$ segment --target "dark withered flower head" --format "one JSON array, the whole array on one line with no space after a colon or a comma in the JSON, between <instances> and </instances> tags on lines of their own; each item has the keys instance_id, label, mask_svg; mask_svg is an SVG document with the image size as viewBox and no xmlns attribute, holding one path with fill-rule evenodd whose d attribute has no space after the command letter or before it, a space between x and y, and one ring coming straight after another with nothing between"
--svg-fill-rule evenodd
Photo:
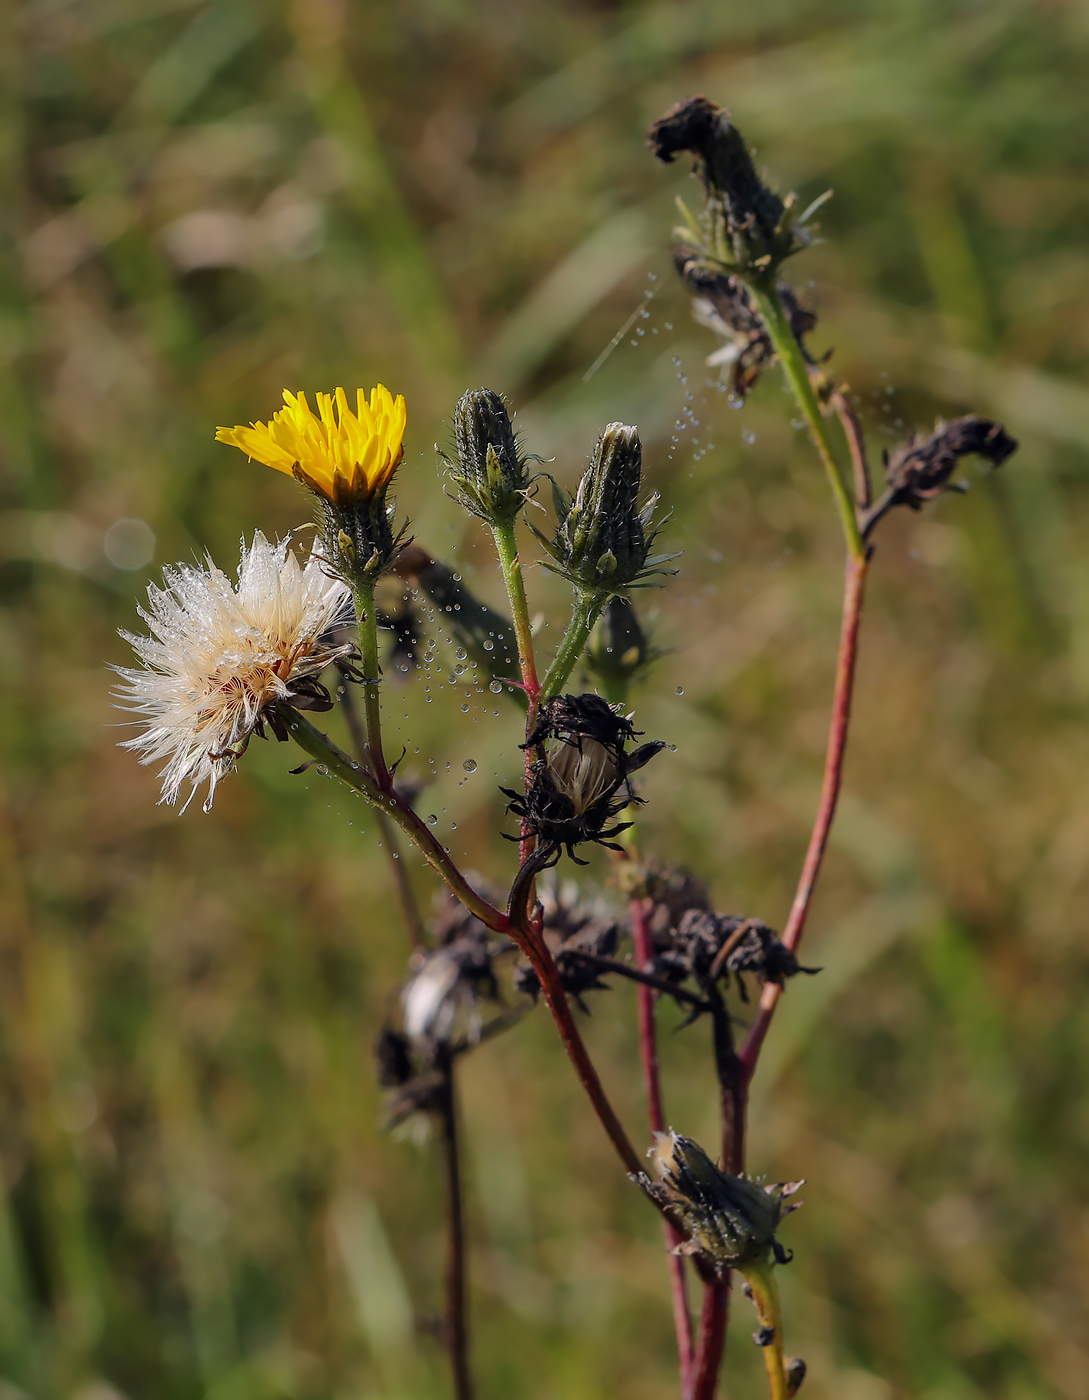
<instances>
[{"instance_id":1,"label":"dark withered flower head","mask_svg":"<svg viewBox=\"0 0 1089 1400\"><path fill-rule=\"evenodd\" d=\"M582 999L587 991L609 989L597 966L582 954L611 958L616 954L621 924L600 899L584 895L573 881L560 882L554 878L545 877L540 883L538 893L542 914L542 935L553 956L563 988L588 1015L590 1010ZM533 968L527 964L515 968L514 985L517 990L536 999L541 985Z\"/></svg>"},{"instance_id":2,"label":"dark withered flower head","mask_svg":"<svg viewBox=\"0 0 1089 1400\"><path fill-rule=\"evenodd\" d=\"M507 809L517 815L557 860L564 849L576 863L585 864L574 853L574 846L589 840L619 850L612 840L631 824L610 825L618 814L631 803L640 801L630 787L630 777L666 745L654 741L627 752L626 745L636 732L628 719L595 694L556 697L543 705L539 722L525 747L535 747L539 755L532 765L530 786L524 794L501 788L510 799Z\"/></svg>"},{"instance_id":3,"label":"dark withered flower head","mask_svg":"<svg viewBox=\"0 0 1089 1400\"><path fill-rule=\"evenodd\" d=\"M447 471L460 503L471 513L488 522L499 523L512 521L524 505L529 482L526 460L521 456L506 405L500 395L489 389L483 388L464 393L456 406L454 417L456 461L447 461Z\"/></svg>"},{"instance_id":4,"label":"dark withered flower head","mask_svg":"<svg viewBox=\"0 0 1089 1400\"><path fill-rule=\"evenodd\" d=\"M748 991L742 974L752 973L761 985L771 982L782 987L785 980L799 973L813 974L820 969L803 967L774 931L760 920L717 914L704 907L692 907L682 913L647 970L672 981L682 982L690 978L702 987L735 977L742 1000L748 1001Z\"/></svg>"},{"instance_id":5,"label":"dark withered flower head","mask_svg":"<svg viewBox=\"0 0 1089 1400\"><path fill-rule=\"evenodd\" d=\"M744 282L737 276L725 273L720 265L685 245L676 245L673 250L674 263L681 280L694 297L693 312L695 318L722 338L724 344L705 360L709 367L729 368L730 390L739 398L747 397L763 372L774 362L775 356L771 338ZM803 337L816 327L817 315L800 304L794 291L784 279L778 279L777 289L795 337L804 350Z\"/></svg>"},{"instance_id":6,"label":"dark withered flower head","mask_svg":"<svg viewBox=\"0 0 1089 1400\"><path fill-rule=\"evenodd\" d=\"M499 991L494 966L495 957L506 946L493 943L486 926L444 891L430 928L439 946L413 954L411 975L402 988L402 1025L407 1038L426 1054L436 1047L449 1046L459 1039L472 1044L479 1039L483 1023L482 1003L499 1001Z\"/></svg>"},{"instance_id":7,"label":"dark withered flower head","mask_svg":"<svg viewBox=\"0 0 1089 1400\"><path fill-rule=\"evenodd\" d=\"M784 1201L795 1192L804 1182L764 1184L745 1176L733 1176L720 1170L696 1142L672 1132L655 1134L655 1145L648 1154L653 1163L654 1179L645 1172L634 1178L652 1198L672 1208L679 1215L689 1237L681 1251L702 1254L719 1265L739 1268L772 1257L781 1264L791 1258L775 1238L782 1219L798 1206Z\"/></svg>"},{"instance_id":8,"label":"dark withered flower head","mask_svg":"<svg viewBox=\"0 0 1089 1400\"><path fill-rule=\"evenodd\" d=\"M532 527L554 562L545 566L569 579L579 590L596 595L621 593L632 587L645 586L652 576L670 572L662 567L676 555L649 555L658 530L651 525L658 496L653 494L641 508L637 502L641 486L641 446L637 428L614 422L604 429L573 498L553 482L553 498L558 524L552 539Z\"/></svg>"},{"instance_id":9,"label":"dark withered flower head","mask_svg":"<svg viewBox=\"0 0 1089 1400\"><path fill-rule=\"evenodd\" d=\"M939 422L932 433L923 438L914 435L892 453L886 463L886 477L891 500L886 498L886 505L906 505L915 510L945 491L958 488L950 484L950 477L962 457L975 453L999 467L1016 450L1018 443L997 422L969 415L947 423Z\"/></svg>"},{"instance_id":10,"label":"dark withered flower head","mask_svg":"<svg viewBox=\"0 0 1089 1400\"><path fill-rule=\"evenodd\" d=\"M724 266L747 276L768 276L788 256L804 245L791 215L793 196L785 201L761 182L743 136L729 119L729 113L701 95L680 101L649 128L648 145L659 159L669 164L682 152L690 152L695 160L695 171L705 189L708 251Z\"/></svg>"}]
</instances>

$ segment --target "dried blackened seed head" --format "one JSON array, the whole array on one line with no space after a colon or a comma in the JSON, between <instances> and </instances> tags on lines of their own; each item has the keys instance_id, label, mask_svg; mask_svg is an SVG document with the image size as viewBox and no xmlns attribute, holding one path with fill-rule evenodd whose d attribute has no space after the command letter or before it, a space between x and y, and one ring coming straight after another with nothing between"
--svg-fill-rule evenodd
<instances>
[{"instance_id":1,"label":"dried blackened seed head","mask_svg":"<svg viewBox=\"0 0 1089 1400\"><path fill-rule=\"evenodd\" d=\"M748 991L742 973L753 973L761 985L771 982L781 986L786 979L800 972L813 973L819 969L803 967L770 927L758 920L716 914L705 907L694 907L684 911L651 962L648 969L656 975L680 983L690 978L702 987L735 976L742 1000L748 1001Z\"/></svg>"},{"instance_id":2,"label":"dried blackened seed head","mask_svg":"<svg viewBox=\"0 0 1089 1400\"><path fill-rule=\"evenodd\" d=\"M556 738L570 742L582 738L591 739L616 752L642 731L635 731L630 719L622 714L622 707L615 708L600 696L590 693L578 695L563 695L554 697L544 702L540 709L536 727L522 747L527 748Z\"/></svg>"},{"instance_id":3,"label":"dried blackened seed head","mask_svg":"<svg viewBox=\"0 0 1089 1400\"><path fill-rule=\"evenodd\" d=\"M806 1362L801 1358L788 1358L784 1364L784 1368L788 1385L788 1396L794 1396L804 1381L807 1371Z\"/></svg>"},{"instance_id":4,"label":"dried blackened seed head","mask_svg":"<svg viewBox=\"0 0 1089 1400\"><path fill-rule=\"evenodd\" d=\"M781 261L802 246L789 215L789 205L761 182L744 138L729 119L729 114L701 95L681 101L649 128L648 145L657 157L667 163L686 150L694 156L696 173L705 187L712 245L717 255L729 249L735 269L745 276L768 276Z\"/></svg>"},{"instance_id":5,"label":"dried blackened seed head","mask_svg":"<svg viewBox=\"0 0 1089 1400\"><path fill-rule=\"evenodd\" d=\"M730 367L730 387L739 398L747 396L761 375L774 362L774 351L770 336L745 284L738 276L725 274L720 264L685 245L676 245L673 250L674 263L683 283L696 299L692 307L696 319L722 337L725 344L706 359L709 366ZM778 279L777 290L795 336L805 353L803 337L815 327L817 318L814 312L801 306L794 291L784 279Z\"/></svg>"},{"instance_id":6,"label":"dried blackened seed head","mask_svg":"<svg viewBox=\"0 0 1089 1400\"><path fill-rule=\"evenodd\" d=\"M939 423L931 434L924 438L914 436L895 451L886 463L886 476L892 499L885 504L903 504L917 510L925 502L950 489L950 478L961 457L977 454L999 467L1017 449L1018 443L997 422L969 415L947 423Z\"/></svg>"},{"instance_id":7,"label":"dried blackened seed head","mask_svg":"<svg viewBox=\"0 0 1089 1400\"><path fill-rule=\"evenodd\" d=\"M639 801L630 787L629 778L666 745L660 742L647 743L628 753L624 743L636 734L631 722L597 695L555 697L543 706L541 719L524 747L537 746L541 754L531 767L532 780L525 794L504 788L503 793L511 799L508 806L541 841L542 848L551 848L553 862L564 848L576 863L585 864L574 853L574 846L588 840L617 849L611 840L629 824L609 825L628 804Z\"/></svg>"},{"instance_id":8,"label":"dried blackened seed head","mask_svg":"<svg viewBox=\"0 0 1089 1400\"><path fill-rule=\"evenodd\" d=\"M375 1054L379 1083L386 1088L395 1088L405 1085L413 1076L415 1071L408 1037L390 1027L386 1027L380 1033L375 1043Z\"/></svg>"},{"instance_id":9,"label":"dried blackened seed head","mask_svg":"<svg viewBox=\"0 0 1089 1400\"><path fill-rule=\"evenodd\" d=\"M431 929L439 946L427 951L419 950L412 959L413 974L402 987L402 1012L404 1032L419 1053L430 1059L437 1048L448 1047L455 1039L478 1040L483 1022L482 1003L497 1003L500 998L493 960L502 949L492 942L487 928L446 891L439 898Z\"/></svg>"}]
</instances>

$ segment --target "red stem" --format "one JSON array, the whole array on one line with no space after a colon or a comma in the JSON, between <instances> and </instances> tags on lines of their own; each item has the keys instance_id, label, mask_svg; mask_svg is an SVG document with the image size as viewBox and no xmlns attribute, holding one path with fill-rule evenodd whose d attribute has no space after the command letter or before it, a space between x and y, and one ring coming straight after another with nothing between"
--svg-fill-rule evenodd
<instances>
[{"instance_id":1,"label":"red stem","mask_svg":"<svg viewBox=\"0 0 1089 1400\"><path fill-rule=\"evenodd\" d=\"M871 555L868 551L863 558L850 557L847 562L839 652L821 798L799 882L783 937L786 946L795 951L801 941L811 900L820 871L839 797L853 693L865 583ZM746 1088L751 1079L782 989L779 985L770 984L764 988L758 1015L739 1054Z\"/></svg>"},{"instance_id":2,"label":"red stem","mask_svg":"<svg viewBox=\"0 0 1089 1400\"><path fill-rule=\"evenodd\" d=\"M678 1352L682 1400L689 1400L692 1394L693 1366L693 1338L684 1259L673 1251L683 1242L683 1237L669 1220L662 1221L670 1273L673 1316ZM639 985L638 992L639 1033L649 1121L652 1132L665 1132L665 1121L660 1082L655 1019L656 994L649 986ZM641 968L654 956L648 920L654 902L648 899L632 899L630 906L636 964Z\"/></svg>"},{"instance_id":3,"label":"red stem","mask_svg":"<svg viewBox=\"0 0 1089 1400\"><path fill-rule=\"evenodd\" d=\"M700 1320L696 1374L692 1392L692 1400L714 1400L726 1337L730 1288L729 1273L722 1279L707 1281Z\"/></svg>"}]
</instances>

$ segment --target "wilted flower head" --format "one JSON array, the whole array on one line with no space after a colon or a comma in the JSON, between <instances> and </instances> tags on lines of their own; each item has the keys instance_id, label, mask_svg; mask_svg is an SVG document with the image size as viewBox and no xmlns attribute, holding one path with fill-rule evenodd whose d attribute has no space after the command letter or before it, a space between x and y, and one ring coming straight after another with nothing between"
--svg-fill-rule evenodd
<instances>
[{"instance_id":1,"label":"wilted flower head","mask_svg":"<svg viewBox=\"0 0 1089 1400\"><path fill-rule=\"evenodd\" d=\"M722 265L747 277L771 275L782 260L804 245L791 214L793 195L785 201L761 182L744 138L729 118L729 113L703 96L682 100L652 125L648 134L648 144L658 159L670 164L681 151L691 152L707 197L707 246Z\"/></svg>"},{"instance_id":2,"label":"wilted flower head","mask_svg":"<svg viewBox=\"0 0 1089 1400\"><path fill-rule=\"evenodd\" d=\"M139 613L151 629L148 637L121 632L136 652L143 668L116 668L125 683L116 693L127 709L145 718L144 732L124 742L146 765L165 759L161 802L174 804L184 783L192 784L186 807L199 786L208 783L207 812L219 780L226 775L266 717L276 726L268 707L287 699L298 708L327 708L330 702L315 677L327 664L351 652L351 645L331 642L328 631L352 618L350 595L344 583L330 577L316 558L302 566L286 541L273 545L258 531L249 549L243 543L236 585L208 558L204 569L182 565L164 570L165 589L149 585L149 606Z\"/></svg>"},{"instance_id":3,"label":"wilted flower head","mask_svg":"<svg viewBox=\"0 0 1089 1400\"><path fill-rule=\"evenodd\" d=\"M746 1265L773 1256L781 1264L790 1257L775 1238L780 1221L798 1205L784 1205L784 1199L795 1192L804 1182L763 1184L743 1176L733 1176L720 1170L697 1143L675 1133L655 1133L655 1144L649 1153L657 1181L643 1173L636 1180L649 1195L678 1213L689 1235L688 1252L700 1252L719 1264L745 1269Z\"/></svg>"},{"instance_id":4,"label":"wilted flower head","mask_svg":"<svg viewBox=\"0 0 1089 1400\"><path fill-rule=\"evenodd\" d=\"M648 576L668 572L661 567L676 555L648 555L657 531L650 526L658 496L654 495L641 507L637 504L641 485L641 446L637 428L619 423L608 424L600 437L573 499L555 483L553 493L558 525L552 540L533 528L556 563L545 565L569 579L577 588L592 594L622 593L631 587L645 585Z\"/></svg>"},{"instance_id":5,"label":"wilted flower head","mask_svg":"<svg viewBox=\"0 0 1089 1400\"><path fill-rule=\"evenodd\" d=\"M557 858L563 848L576 863L586 864L573 854L575 845L589 840L618 850L611 840L631 824L609 825L628 804L640 801L632 791L629 778L665 746L662 742L647 743L628 753L624 745L637 733L628 719L595 694L557 696L543 704L536 728L523 747L537 747L539 756L532 766L532 781L525 795L501 788L510 799L509 807Z\"/></svg>"},{"instance_id":6,"label":"wilted flower head","mask_svg":"<svg viewBox=\"0 0 1089 1400\"><path fill-rule=\"evenodd\" d=\"M362 389L357 390L355 413L349 406L345 391L338 387L333 395L317 392L318 415L313 414L304 393L283 392L285 406L266 423L217 428L216 439L235 446L254 459L298 479L319 496L341 506L349 506L384 492L402 459L406 414L404 396L394 397L384 385L374 386L368 399Z\"/></svg>"},{"instance_id":7,"label":"wilted flower head","mask_svg":"<svg viewBox=\"0 0 1089 1400\"><path fill-rule=\"evenodd\" d=\"M462 505L480 518L493 523L511 521L523 507L529 481L525 460L520 456L512 424L502 398L491 389L482 388L466 392L457 403L454 417L456 462L447 462L448 473Z\"/></svg>"}]
</instances>

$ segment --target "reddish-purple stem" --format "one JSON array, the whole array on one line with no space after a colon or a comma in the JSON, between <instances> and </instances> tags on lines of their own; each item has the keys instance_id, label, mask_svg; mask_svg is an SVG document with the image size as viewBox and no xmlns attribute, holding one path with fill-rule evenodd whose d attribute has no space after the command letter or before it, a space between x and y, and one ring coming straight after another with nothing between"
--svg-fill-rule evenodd
<instances>
[{"instance_id":1,"label":"reddish-purple stem","mask_svg":"<svg viewBox=\"0 0 1089 1400\"><path fill-rule=\"evenodd\" d=\"M673 1316L678 1352L682 1400L689 1400L692 1394L694 1351L684 1258L673 1251L683 1242L683 1237L670 1221L663 1219L663 1229L670 1272ZM660 1082L655 1019L656 994L649 986L639 985L638 996L640 1045L649 1121L652 1132L665 1132L665 1121ZM632 899L630 907L636 964L641 968L653 957L653 949L648 919L653 904L649 899Z\"/></svg>"},{"instance_id":2,"label":"reddish-purple stem","mask_svg":"<svg viewBox=\"0 0 1089 1400\"><path fill-rule=\"evenodd\" d=\"M865 557L848 559L835 687L821 798L799 882L783 937L786 947L796 951L802 937L813 893L820 871L837 805L841 784L857 660L859 635L865 584L870 558L868 553ZM746 1089L751 1080L760 1051L782 990L781 986L769 984L762 995L759 1012L739 1054Z\"/></svg>"}]
</instances>

